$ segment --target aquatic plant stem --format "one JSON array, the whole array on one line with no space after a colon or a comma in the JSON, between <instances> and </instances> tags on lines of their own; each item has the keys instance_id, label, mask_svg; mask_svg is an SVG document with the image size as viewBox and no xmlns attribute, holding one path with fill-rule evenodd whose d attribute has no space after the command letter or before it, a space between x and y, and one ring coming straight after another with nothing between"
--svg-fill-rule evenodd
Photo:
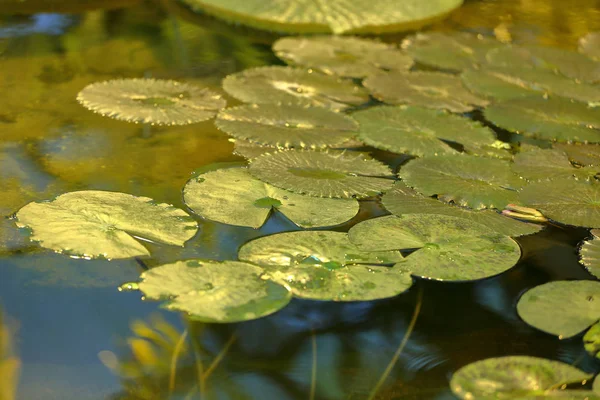
<instances>
[{"instance_id":1,"label":"aquatic plant stem","mask_svg":"<svg viewBox=\"0 0 600 400\"><path fill-rule=\"evenodd\" d=\"M412 318L406 332L395 353L379 380L369 395L368 400L373 400L382 386L385 382L399 358L411 335L414 328L421 309L423 297L423 289L420 285L418 294L417 303L414 310Z\"/></svg>"},{"instance_id":2,"label":"aquatic plant stem","mask_svg":"<svg viewBox=\"0 0 600 400\"><path fill-rule=\"evenodd\" d=\"M169 385L169 396L171 396L174 390L175 386L176 377L177 363L180 354L183 348L183 346L187 337L188 330L185 329L182 334L175 346L171 360L170 366Z\"/></svg>"},{"instance_id":3,"label":"aquatic plant stem","mask_svg":"<svg viewBox=\"0 0 600 400\"><path fill-rule=\"evenodd\" d=\"M201 359L201 355L200 350L194 338L193 337L191 341L194 349L194 355L195 359L197 376L198 384L198 388L200 395L200 399L204 399L205 393L204 367Z\"/></svg>"},{"instance_id":4,"label":"aquatic plant stem","mask_svg":"<svg viewBox=\"0 0 600 400\"><path fill-rule=\"evenodd\" d=\"M237 338L235 334L232 334L230 338L208 368L203 375L203 379L206 380L210 375L214 371L225 356L231 346Z\"/></svg>"},{"instance_id":5,"label":"aquatic plant stem","mask_svg":"<svg viewBox=\"0 0 600 400\"><path fill-rule=\"evenodd\" d=\"M311 379L311 386L310 391L309 400L315 400L316 389L317 369L317 344L316 337L314 329L311 329L312 358Z\"/></svg>"}]
</instances>

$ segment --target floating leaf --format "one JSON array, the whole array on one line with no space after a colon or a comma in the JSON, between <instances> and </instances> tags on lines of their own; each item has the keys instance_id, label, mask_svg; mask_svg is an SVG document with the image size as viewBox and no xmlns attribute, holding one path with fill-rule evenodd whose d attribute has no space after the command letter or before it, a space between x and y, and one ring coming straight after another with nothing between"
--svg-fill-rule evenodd
<instances>
[{"instance_id":1,"label":"floating leaf","mask_svg":"<svg viewBox=\"0 0 600 400\"><path fill-rule=\"evenodd\" d=\"M419 33L404 40L402 44L403 49L420 63L452 71L460 71L476 67L483 63L486 63L486 55L489 50L503 45L496 40L485 37L481 35L474 35L466 33L452 33L430 32L428 33Z\"/></svg>"},{"instance_id":2,"label":"floating leaf","mask_svg":"<svg viewBox=\"0 0 600 400\"><path fill-rule=\"evenodd\" d=\"M583 338L585 348L588 353L597 358L599 358L600 354L600 323L596 322L586 333Z\"/></svg>"},{"instance_id":3,"label":"floating leaf","mask_svg":"<svg viewBox=\"0 0 600 400\"><path fill-rule=\"evenodd\" d=\"M490 144L486 144L472 145L467 143L463 145L463 149L465 153L476 156L494 158L510 161L513 159L513 155L511 152L511 148L510 144L503 142L497 139L494 143Z\"/></svg>"},{"instance_id":4,"label":"floating leaf","mask_svg":"<svg viewBox=\"0 0 600 400\"><path fill-rule=\"evenodd\" d=\"M375 73L379 73L383 70L408 70L413 64L412 58L399 50L396 46L376 41L353 37L320 36L312 37L285 37L278 40L273 44L273 50L277 56L289 64L294 64L319 70L323 73L348 77L361 78Z\"/></svg>"},{"instance_id":5,"label":"floating leaf","mask_svg":"<svg viewBox=\"0 0 600 400\"><path fill-rule=\"evenodd\" d=\"M348 301L365 301L394 296L408 289L413 284L409 275L388 267L376 266L383 263L393 263L403 259L398 251L363 252L350 242L346 233L321 231L302 231L277 234L259 238L251 241L241 247L238 255L239 259L263 266L267 272L267 277L277 282L290 287L294 295L300 297L321 300Z\"/></svg>"},{"instance_id":6,"label":"floating leaf","mask_svg":"<svg viewBox=\"0 0 600 400\"><path fill-rule=\"evenodd\" d=\"M540 210L546 217L558 222L565 224L584 227L600 227L600 184L593 182L578 181L571 179L558 179L548 182L533 183L526 186L521 193L521 197L522 203L532 208Z\"/></svg>"},{"instance_id":7,"label":"floating leaf","mask_svg":"<svg viewBox=\"0 0 600 400\"><path fill-rule=\"evenodd\" d=\"M360 123L359 138L369 145L378 148L398 153L406 153L418 156L433 155L447 153L456 153L456 151L444 142L449 142L479 144L492 144L495 140L495 135L491 130L474 121L444 111L412 106L379 106L356 112L352 115Z\"/></svg>"},{"instance_id":8,"label":"floating leaf","mask_svg":"<svg viewBox=\"0 0 600 400\"><path fill-rule=\"evenodd\" d=\"M588 272L595 276L595 277L600 278L600 229L591 229L592 239L585 241L579 250L580 259L580 263L584 265Z\"/></svg>"},{"instance_id":9,"label":"floating leaf","mask_svg":"<svg viewBox=\"0 0 600 400\"><path fill-rule=\"evenodd\" d=\"M233 139L234 147L233 154L243 157L249 160L251 160L257 157L266 153L275 152L282 149L275 146L271 146L261 145L245 140Z\"/></svg>"},{"instance_id":10,"label":"floating leaf","mask_svg":"<svg viewBox=\"0 0 600 400\"><path fill-rule=\"evenodd\" d=\"M391 73L373 75L364 81L365 86L377 99L390 104L410 104L429 108L442 109L461 113L470 111L477 107L488 105L488 101L478 97L467 90L463 85L459 77L437 72L417 72L405 73L395 72Z\"/></svg>"},{"instance_id":11,"label":"floating leaf","mask_svg":"<svg viewBox=\"0 0 600 400\"><path fill-rule=\"evenodd\" d=\"M380 0L375 3L368 0L329 0L324 3L317 0L297 0L292 2L285 0L247 0L242 2L234 0L183 0L192 7L199 11L223 18L234 23L239 23L262 29L296 33L376 33L391 32L414 29L444 16L462 4L462 0L432 0L425 4L419 0L407 0L400 3L395 0Z\"/></svg>"},{"instance_id":12,"label":"floating leaf","mask_svg":"<svg viewBox=\"0 0 600 400\"><path fill-rule=\"evenodd\" d=\"M567 156L563 151L556 149L545 149L535 148L515 155L512 170L521 177L531 181L551 180L565 178L571 178L587 180L593 178L600 170L596 168L588 167L577 168L572 165Z\"/></svg>"},{"instance_id":13,"label":"floating leaf","mask_svg":"<svg viewBox=\"0 0 600 400\"><path fill-rule=\"evenodd\" d=\"M562 339L569 338L578 334L600 319L600 282L596 281L578 280L580 281L553 281L533 288L524 293L517 305L518 314L528 324L540 330L557 336Z\"/></svg>"},{"instance_id":14,"label":"floating leaf","mask_svg":"<svg viewBox=\"0 0 600 400\"><path fill-rule=\"evenodd\" d=\"M600 112L596 109L585 104L558 97L545 98L541 97L528 97L512 99L494 104L484 110L485 118L502 128L536 138L562 141L593 142L600 142Z\"/></svg>"},{"instance_id":15,"label":"floating leaf","mask_svg":"<svg viewBox=\"0 0 600 400\"><path fill-rule=\"evenodd\" d=\"M343 223L355 216L359 210L359 203L353 199L334 199L314 197L292 193L272 186L252 177L245 168L233 168L205 173L190 180L184 188L184 199L186 203L192 210L205 218L228 224L260 228L273 210L277 210L301 227L331 226Z\"/></svg>"},{"instance_id":16,"label":"floating leaf","mask_svg":"<svg viewBox=\"0 0 600 400\"><path fill-rule=\"evenodd\" d=\"M168 80L144 79L120 79L91 84L85 87L77 96L77 100L85 107L100 114L124 121L146 123L162 125L183 125L202 121L212 118L220 108L225 107L226 103L219 95L205 88L201 88L185 83Z\"/></svg>"},{"instance_id":17,"label":"floating leaf","mask_svg":"<svg viewBox=\"0 0 600 400\"><path fill-rule=\"evenodd\" d=\"M584 102L595 102L600 101L600 87L578 82L557 74L551 71L513 67L491 68L480 70L469 70L464 72L461 77L466 87L477 95L498 100L505 100L518 97L531 96L538 92L555 95Z\"/></svg>"},{"instance_id":18,"label":"floating leaf","mask_svg":"<svg viewBox=\"0 0 600 400\"><path fill-rule=\"evenodd\" d=\"M507 161L461 154L422 158L410 161L407 165L402 167L399 175L407 185L428 196L437 195L439 199L448 202L452 201L458 205L471 207L476 209L491 208L503 209L507 204L518 202L519 196L516 190L522 185L522 181L510 170L510 165Z\"/></svg>"},{"instance_id":19,"label":"floating leaf","mask_svg":"<svg viewBox=\"0 0 600 400\"><path fill-rule=\"evenodd\" d=\"M600 60L600 32L590 32L584 36L579 39L579 51L584 54L588 56L597 60Z\"/></svg>"},{"instance_id":20,"label":"floating leaf","mask_svg":"<svg viewBox=\"0 0 600 400\"><path fill-rule=\"evenodd\" d=\"M573 144L559 143L555 143L553 147L563 151L566 153L570 161L581 166L596 166L600 165L600 145L596 144L581 144L577 143Z\"/></svg>"},{"instance_id":21,"label":"floating leaf","mask_svg":"<svg viewBox=\"0 0 600 400\"><path fill-rule=\"evenodd\" d=\"M80 191L63 194L49 202L30 203L17 212L17 224L21 227L26 227L32 230L31 240L40 242L41 246L63 253L86 258L104 257L108 259L115 259L149 255L148 250L134 238L181 246L197 232L197 225L193 218L181 210L164 203L154 203L151 198L134 196L122 193L99 191Z\"/></svg>"},{"instance_id":22,"label":"floating leaf","mask_svg":"<svg viewBox=\"0 0 600 400\"><path fill-rule=\"evenodd\" d=\"M148 299L160 300L167 299L164 308L187 312L192 319L205 322L229 323L256 319L273 313L288 305L292 295L287 288L262 278L264 270L258 266L236 261L188 260L160 266L142 273L139 288Z\"/></svg>"},{"instance_id":23,"label":"floating leaf","mask_svg":"<svg viewBox=\"0 0 600 400\"><path fill-rule=\"evenodd\" d=\"M371 196L386 190L393 185L393 174L389 167L378 161L367 157L362 153L352 154L341 151L318 152L309 151L285 150L274 153L262 155L253 160L250 165L250 173L257 178L277 187L294 192L320 197L328 197L343 198Z\"/></svg>"},{"instance_id":24,"label":"floating leaf","mask_svg":"<svg viewBox=\"0 0 600 400\"><path fill-rule=\"evenodd\" d=\"M570 78L585 82L595 82L600 81L600 64L583 54L558 48L529 46L518 46L514 45L501 47L491 50L487 55L487 59L490 64L494 66L505 66L518 65L522 68L545 69L559 72L563 75Z\"/></svg>"},{"instance_id":25,"label":"floating leaf","mask_svg":"<svg viewBox=\"0 0 600 400\"><path fill-rule=\"evenodd\" d=\"M268 66L248 69L228 76L223 80L223 89L232 96L244 102L262 104L283 104L291 103L306 106L316 106L325 107L337 111L362 104L368 101L368 95L363 88L355 85L351 81L298 68L275 66Z\"/></svg>"},{"instance_id":26,"label":"floating leaf","mask_svg":"<svg viewBox=\"0 0 600 400\"><path fill-rule=\"evenodd\" d=\"M287 105L270 105L249 105L225 109L219 113L215 122L217 127L231 136L265 145L281 147L299 147L322 148L340 145L355 136L359 125L350 117L319 107L307 107Z\"/></svg>"},{"instance_id":27,"label":"floating leaf","mask_svg":"<svg viewBox=\"0 0 600 400\"><path fill-rule=\"evenodd\" d=\"M572 383L583 383L593 376L565 363L535 357L523 356L508 356L506 357L490 358L471 363L461 368L453 374L450 384L453 393L461 399L509 399L530 400L552 397L568 398L581 400L585 398L591 400L597 397L586 397L594 394L589 391L569 390L563 390L560 386Z\"/></svg>"},{"instance_id":28,"label":"floating leaf","mask_svg":"<svg viewBox=\"0 0 600 400\"><path fill-rule=\"evenodd\" d=\"M493 210L482 210L478 211L449 204L429 197L425 197L420 195L412 189L405 186L403 182L395 182L394 189L385 193L382 198L382 202L385 208L393 214L399 216L407 214L433 214L464 218L485 226L500 234L510 236L519 236L532 234L540 231L544 227L540 225L526 223L504 216Z\"/></svg>"}]
</instances>

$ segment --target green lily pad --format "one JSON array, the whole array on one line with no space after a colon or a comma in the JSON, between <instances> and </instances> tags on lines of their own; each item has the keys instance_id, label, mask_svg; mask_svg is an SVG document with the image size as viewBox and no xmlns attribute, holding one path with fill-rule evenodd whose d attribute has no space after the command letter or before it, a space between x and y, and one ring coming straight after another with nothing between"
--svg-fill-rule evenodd
<instances>
[{"instance_id":1,"label":"green lily pad","mask_svg":"<svg viewBox=\"0 0 600 400\"><path fill-rule=\"evenodd\" d=\"M482 157L496 158L508 161L512 161L513 157L510 144L503 142L497 139L494 143L490 144L463 144L463 149L466 154Z\"/></svg>"},{"instance_id":2,"label":"green lily pad","mask_svg":"<svg viewBox=\"0 0 600 400\"><path fill-rule=\"evenodd\" d=\"M192 319L205 322L230 323L255 319L269 315L285 307L291 299L291 292L285 287L263 278L264 270L258 266L236 261L188 260L156 267L141 274L139 288L148 299L165 300L165 309L187 312Z\"/></svg>"},{"instance_id":3,"label":"green lily pad","mask_svg":"<svg viewBox=\"0 0 600 400\"><path fill-rule=\"evenodd\" d=\"M359 122L360 127L358 137L370 146L398 153L406 153L418 156L424 156L458 152L449 146L445 142L480 144L492 144L496 140L493 131L472 120L440 110L434 110L413 106L380 106L353 113L353 117Z\"/></svg>"},{"instance_id":4,"label":"green lily pad","mask_svg":"<svg viewBox=\"0 0 600 400\"><path fill-rule=\"evenodd\" d=\"M562 143L555 143L553 147L563 151L566 153L570 161L581 166L596 166L600 165L600 145L596 144L586 144L576 143L572 144Z\"/></svg>"},{"instance_id":5,"label":"green lily pad","mask_svg":"<svg viewBox=\"0 0 600 400\"><path fill-rule=\"evenodd\" d=\"M459 77L437 72L413 72L409 73L393 72L392 73L380 74L369 77L364 81L364 85L376 99L391 104L408 104L437 109L446 109L453 112L461 113L470 111L478 107L486 106L489 102L473 94L464 87Z\"/></svg>"},{"instance_id":6,"label":"green lily pad","mask_svg":"<svg viewBox=\"0 0 600 400\"><path fill-rule=\"evenodd\" d=\"M184 125L202 121L212 118L218 110L226 106L226 101L219 95L205 88L201 88L185 83L168 80L144 79L121 79L90 84L77 94L77 100L85 107L100 114L124 121L162 125Z\"/></svg>"},{"instance_id":7,"label":"green lily pad","mask_svg":"<svg viewBox=\"0 0 600 400\"><path fill-rule=\"evenodd\" d=\"M484 110L484 117L496 125L507 130L533 137L550 140L600 143L600 114L599 109L590 107L586 104L558 97L545 98L541 97L528 97L512 99L494 104Z\"/></svg>"},{"instance_id":8,"label":"green lily pad","mask_svg":"<svg viewBox=\"0 0 600 400\"><path fill-rule=\"evenodd\" d=\"M225 109L219 113L215 122L219 129L236 138L247 140L263 145L268 145L280 147L299 147L322 148L340 145L355 136L359 125L350 117L319 107L307 107L287 105L270 105L248 105Z\"/></svg>"},{"instance_id":9,"label":"green lily pad","mask_svg":"<svg viewBox=\"0 0 600 400\"><path fill-rule=\"evenodd\" d=\"M412 58L401 51L395 46L377 41L353 37L323 36L313 37L285 37L278 40L273 44L273 50L277 56L289 64L298 65L319 70L327 74L349 77L360 78L384 71L397 70L408 70L413 64Z\"/></svg>"},{"instance_id":10,"label":"green lily pad","mask_svg":"<svg viewBox=\"0 0 600 400\"><path fill-rule=\"evenodd\" d=\"M545 69L558 72L567 77L585 82L595 82L600 81L600 63L590 58L583 54L558 48L529 46L513 46L505 46L489 51L486 58L491 65L501 67L505 66L518 65L522 68Z\"/></svg>"},{"instance_id":11,"label":"green lily pad","mask_svg":"<svg viewBox=\"0 0 600 400\"><path fill-rule=\"evenodd\" d=\"M274 186L290 191L317 197L347 198L372 196L392 187L394 174L386 165L361 153L353 154L346 152L333 150L325 152L294 150L285 150L274 153L262 155L256 158L251 162L249 171L253 176Z\"/></svg>"},{"instance_id":12,"label":"green lily pad","mask_svg":"<svg viewBox=\"0 0 600 400\"><path fill-rule=\"evenodd\" d=\"M351 228L348 234L351 241L364 251L406 250L418 249L393 267L426 279L457 281L477 280L497 275L513 267L519 260L521 253L519 245L509 237L496 233L485 226L463 218L431 214L407 214L400 216L385 216L364 221Z\"/></svg>"},{"instance_id":13,"label":"green lily pad","mask_svg":"<svg viewBox=\"0 0 600 400\"><path fill-rule=\"evenodd\" d=\"M277 210L299 226L306 228L337 225L348 221L359 212L359 203L353 199L337 199L321 198L297 194L277 188L252 177L246 168L232 168L205 173L190 180L184 188L184 201L193 211L208 219L228 224L258 228L264 223L273 210Z\"/></svg>"},{"instance_id":14,"label":"green lily pad","mask_svg":"<svg viewBox=\"0 0 600 400\"><path fill-rule=\"evenodd\" d=\"M435 20L444 17L451 11L462 4L462 0L432 0L425 4L419 0L408 0L401 2L394 0L380 0L376 3L366 0L330 0L325 3L315 0L297 0L292 2L285 0L249 0L245 1L227 0L184 0L188 5L199 11L222 18L233 23L239 23L261 29L295 33L374 33L393 32L418 28Z\"/></svg>"},{"instance_id":15,"label":"green lily pad","mask_svg":"<svg viewBox=\"0 0 600 400\"><path fill-rule=\"evenodd\" d=\"M499 41L479 35L474 35L467 33L452 33L430 32L428 33L419 33L404 40L402 44L403 49L420 63L439 68L452 71L460 71L477 67L481 64L487 62L485 56L489 50L503 45Z\"/></svg>"},{"instance_id":16,"label":"green lily pad","mask_svg":"<svg viewBox=\"0 0 600 400\"><path fill-rule=\"evenodd\" d=\"M590 32L584 36L579 39L579 45L578 50L582 53L593 59L600 60L600 32Z\"/></svg>"},{"instance_id":17,"label":"green lily pad","mask_svg":"<svg viewBox=\"0 0 600 400\"><path fill-rule=\"evenodd\" d=\"M580 259L580 263L584 265L588 272L595 276L595 277L600 278L600 229L591 229L592 238L584 242L583 243L579 250Z\"/></svg>"},{"instance_id":18,"label":"green lily pad","mask_svg":"<svg viewBox=\"0 0 600 400\"><path fill-rule=\"evenodd\" d=\"M600 323L596 322L586 333L583 338L585 348L588 353L597 358L600 358Z\"/></svg>"},{"instance_id":19,"label":"green lily pad","mask_svg":"<svg viewBox=\"0 0 600 400\"><path fill-rule=\"evenodd\" d=\"M593 182L578 181L571 179L557 179L548 182L533 183L526 186L521 193L521 199L523 204L541 211L543 215L557 222L569 225L585 227L600 227L600 184Z\"/></svg>"},{"instance_id":20,"label":"green lily pad","mask_svg":"<svg viewBox=\"0 0 600 400\"><path fill-rule=\"evenodd\" d=\"M485 226L500 234L513 237L533 234L538 232L544 227L541 225L521 222L512 218L507 217L493 210L474 210L453 205L428 197L422 196L412 189L407 187L403 182L400 181L395 183L394 188L383 195L382 202L385 208L393 214L399 216L410 214L427 214L444 215L454 217L464 218Z\"/></svg>"},{"instance_id":21,"label":"green lily pad","mask_svg":"<svg viewBox=\"0 0 600 400\"><path fill-rule=\"evenodd\" d=\"M600 171L596 168L590 167L584 167L578 168L573 166L569 160L568 156L562 151L557 149L547 149L535 148L515 155L512 170L521 177L530 181L553 180L553 179L570 178L586 180L591 179Z\"/></svg>"},{"instance_id":22,"label":"green lily pad","mask_svg":"<svg viewBox=\"0 0 600 400\"><path fill-rule=\"evenodd\" d=\"M349 301L364 301L392 297L408 289L413 284L410 275L391 268L377 265L393 263L403 259L398 251L367 252L362 251L350 242L346 233L322 231L301 231L276 234L252 240L241 247L238 256L240 260L257 264L263 266L267 272L266 277L291 288L293 294L298 297L320 300Z\"/></svg>"},{"instance_id":23,"label":"green lily pad","mask_svg":"<svg viewBox=\"0 0 600 400\"><path fill-rule=\"evenodd\" d=\"M519 195L516 190L521 187L522 181L511 171L509 162L502 160L461 154L422 158L411 161L401 168L399 175L407 185L428 196L437 195L438 199L448 202L452 201L461 206L465 206L476 209L489 208L503 209L508 203L518 203Z\"/></svg>"},{"instance_id":24,"label":"green lily pad","mask_svg":"<svg viewBox=\"0 0 600 400\"><path fill-rule=\"evenodd\" d=\"M517 304L517 310L520 317L528 324L540 330L557 336L562 339L569 338L578 334L600 319L600 282L594 281L581 280L579 281L556 281L537 286L524 293Z\"/></svg>"},{"instance_id":25,"label":"green lily pad","mask_svg":"<svg viewBox=\"0 0 600 400\"><path fill-rule=\"evenodd\" d=\"M466 87L477 95L497 100L505 100L518 97L531 96L537 92L555 95L584 102L595 102L600 101L600 88L596 86L578 82L550 71L523 68L514 66L499 68L489 68L481 70L469 70L464 72L461 77Z\"/></svg>"},{"instance_id":26,"label":"green lily pad","mask_svg":"<svg viewBox=\"0 0 600 400\"><path fill-rule=\"evenodd\" d=\"M90 190L66 193L57 197L53 201L40 203L32 202L20 209L16 214L18 226L32 229L31 240L40 242L40 246L62 253L85 258L103 257L109 259L125 258L150 255L147 249L134 238L173 245L181 246L197 233L197 223L187 213L170 205L162 203L154 203L152 199L121 193Z\"/></svg>"},{"instance_id":27,"label":"green lily pad","mask_svg":"<svg viewBox=\"0 0 600 400\"><path fill-rule=\"evenodd\" d=\"M228 76L223 80L223 89L232 96L241 101L249 103L266 104L296 104L304 106L317 106L339 111L353 106L357 106L367 102L369 97L365 90L348 80L303 69L279 66L269 66L248 69Z\"/></svg>"},{"instance_id":28,"label":"green lily pad","mask_svg":"<svg viewBox=\"0 0 600 400\"><path fill-rule=\"evenodd\" d=\"M490 358L474 362L461 368L453 374L450 384L453 393L461 399L538 399L552 397L569 398L582 400L586 397L577 397L591 394L589 391L565 390L560 389L562 385L573 383L583 383L593 376L565 363L535 357L523 356L508 356L506 357Z\"/></svg>"},{"instance_id":29,"label":"green lily pad","mask_svg":"<svg viewBox=\"0 0 600 400\"><path fill-rule=\"evenodd\" d=\"M251 160L263 154L275 152L282 149L275 146L261 145L246 140L234 139L230 139L234 144L233 154L243 157L249 160Z\"/></svg>"}]
</instances>

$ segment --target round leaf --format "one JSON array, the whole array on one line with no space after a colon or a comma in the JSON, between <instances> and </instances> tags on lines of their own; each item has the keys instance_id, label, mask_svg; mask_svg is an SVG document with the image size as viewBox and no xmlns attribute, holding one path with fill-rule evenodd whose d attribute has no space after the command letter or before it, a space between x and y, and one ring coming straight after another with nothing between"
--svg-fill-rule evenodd
<instances>
[{"instance_id":1,"label":"round leaf","mask_svg":"<svg viewBox=\"0 0 600 400\"><path fill-rule=\"evenodd\" d=\"M525 187L521 193L521 199L523 203L529 207L540 210L546 217L558 222L570 225L586 227L600 227L600 184L593 182L588 182L578 181L571 179L558 179L548 182L533 183Z\"/></svg>"},{"instance_id":2,"label":"round leaf","mask_svg":"<svg viewBox=\"0 0 600 400\"><path fill-rule=\"evenodd\" d=\"M338 151L323 152L287 150L260 156L253 160L249 169L251 174L261 180L286 190L318 197L330 197L339 198L362 197L374 195L391 187L393 183L393 173L389 168L380 162L360 154L354 154Z\"/></svg>"},{"instance_id":3,"label":"round leaf","mask_svg":"<svg viewBox=\"0 0 600 400\"><path fill-rule=\"evenodd\" d=\"M545 98L541 97L529 97L514 99L494 104L484 110L485 118L502 128L529 136L538 138L561 141L592 142L600 142L600 113L597 109L589 107L585 104L558 97Z\"/></svg>"},{"instance_id":4,"label":"round leaf","mask_svg":"<svg viewBox=\"0 0 600 400\"><path fill-rule=\"evenodd\" d=\"M380 42L353 37L323 36L313 37L285 37L276 41L273 45L273 50L277 56L289 64L294 64L316 69L328 74L350 77L360 78L387 70L408 70L413 64L412 58L402 52L394 46Z\"/></svg>"},{"instance_id":5,"label":"round leaf","mask_svg":"<svg viewBox=\"0 0 600 400\"><path fill-rule=\"evenodd\" d=\"M369 98L364 89L347 80L297 68L277 66L268 66L248 69L228 76L223 80L223 89L232 96L244 102L262 104L296 104L306 106L316 106L323 107L338 111L367 102Z\"/></svg>"},{"instance_id":6,"label":"round leaf","mask_svg":"<svg viewBox=\"0 0 600 400\"><path fill-rule=\"evenodd\" d=\"M458 154L423 158L410 161L407 165L402 167L399 175L407 185L428 196L437 195L439 199L448 202L452 201L458 205L471 207L475 209L490 208L502 209L508 204L518 202L519 196L516 191L522 184L518 177L512 173L509 163L503 160Z\"/></svg>"},{"instance_id":7,"label":"round leaf","mask_svg":"<svg viewBox=\"0 0 600 400\"><path fill-rule=\"evenodd\" d=\"M190 180L184 188L184 199L186 203L193 211L206 218L227 224L257 228L263 225L273 209L282 213L292 221L302 227L331 226L343 223L355 216L359 210L359 203L353 199L334 199L313 197L292 193L272 186L252 177L245 168L232 168L205 173Z\"/></svg>"},{"instance_id":8,"label":"round leaf","mask_svg":"<svg viewBox=\"0 0 600 400\"><path fill-rule=\"evenodd\" d=\"M122 193L99 191L80 191L63 194L49 202L30 203L19 210L16 216L18 225L32 230L31 240L39 241L41 246L63 253L86 258L104 257L108 259L115 259L149 255L148 251L135 237L150 241L181 246L197 233L197 225L193 218L181 210L164 203L156 204L150 198L134 196Z\"/></svg>"},{"instance_id":9,"label":"round leaf","mask_svg":"<svg viewBox=\"0 0 600 400\"><path fill-rule=\"evenodd\" d=\"M359 138L367 144L373 147L399 153L406 153L418 156L433 155L447 153L457 153L454 149L447 145L445 141L451 142L477 144L492 144L495 140L495 135L491 130L474 121L444 111L412 106L380 106L353 113L353 117L360 123Z\"/></svg>"},{"instance_id":10,"label":"round leaf","mask_svg":"<svg viewBox=\"0 0 600 400\"><path fill-rule=\"evenodd\" d=\"M390 104L408 104L437 109L446 109L450 111L461 113L470 111L477 107L486 106L488 102L468 91L463 85L459 77L437 72L416 72L406 73L396 72L370 76L364 81L364 85L377 99Z\"/></svg>"},{"instance_id":11,"label":"round leaf","mask_svg":"<svg viewBox=\"0 0 600 400\"><path fill-rule=\"evenodd\" d=\"M372 219L360 223L351 228L349 232L350 240L360 248L367 251L380 251L396 249L418 249L397 264L395 268L426 279L461 281L482 279L502 273L517 264L521 253L518 244L508 237L495 233L484 226L466 219L442 215L426 214L408 214L401 217L389 216Z\"/></svg>"},{"instance_id":12,"label":"round leaf","mask_svg":"<svg viewBox=\"0 0 600 400\"><path fill-rule=\"evenodd\" d=\"M580 257L580 261L591 274L600 279L600 229L591 229L592 238L584 242L583 243L579 250Z\"/></svg>"},{"instance_id":13,"label":"round leaf","mask_svg":"<svg viewBox=\"0 0 600 400\"><path fill-rule=\"evenodd\" d=\"M219 113L215 122L219 129L236 138L250 141L265 145L281 147L299 147L322 148L340 145L355 136L359 125L350 117L317 107L306 107L287 105L247 105L243 106L225 109Z\"/></svg>"},{"instance_id":14,"label":"round leaf","mask_svg":"<svg viewBox=\"0 0 600 400\"><path fill-rule=\"evenodd\" d=\"M469 364L461 368L453 374L450 384L451 389L455 395L462 399L535 399L549 397L554 397L554 391L560 398L562 390L555 390L564 384L575 383L580 383L591 378L590 374L564 363L535 357L521 356L509 356L505 357L490 358ZM584 394L584 391L563 391L570 392L568 396L574 396L578 393ZM572 397L577 400L582 397Z\"/></svg>"},{"instance_id":15,"label":"round leaf","mask_svg":"<svg viewBox=\"0 0 600 400\"><path fill-rule=\"evenodd\" d=\"M600 165L600 145L596 144L580 144L576 143L572 144L562 143L555 143L553 147L563 151L566 153L570 161L582 166L596 166Z\"/></svg>"},{"instance_id":16,"label":"round leaf","mask_svg":"<svg viewBox=\"0 0 600 400\"><path fill-rule=\"evenodd\" d=\"M517 154L514 158L512 169L517 175L530 181L552 180L554 179L569 178L582 179L584 180L593 178L596 174L598 170L590 167L586 168L576 168L570 162L567 156L563 151L556 149L546 149L534 148L534 149Z\"/></svg>"},{"instance_id":17,"label":"round leaf","mask_svg":"<svg viewBox=\"0 0 600 400\"><path fill-rule=\"evenodd\" d=\"M291 294L286 287L262 278L264 272L262 268L246 263L234 261L188 260L160 266L142 273L139 288L148 299L161 300L166 298L165 308L188 313L192 319L207 322L227 323L251 320L271 314L285 307L291 299Z\"/></svg>"},{"instance_id":18,"label":"round leaf","mask_svg":"<svg viewBox=\"0 0 600 400\"><path fill-rule=\"evenodd\" d=\"M535 287L527 291L519 300L517 307L518 314L528 324L545 332L558 336L563 339L576 335L586 329L600 318L600 281L555 281Z\"/></svg>"},{"instance_id":19,"label":"round leaf","mask_svg":"<svg viewBox=\"0 0 600 400\"><path fill-rule=\"evenodd\" d=\"M540 231L544 226L521 222L515 219L504 216L497 212L492 210L482 210L478 211L453 205L428 197L421 196L412 189L407 187L401 182L396 182L393 190L386 192L382 198L382 202L385 208L393 214L399 216L407 214L432 214L463 218L467 219L485 226L500 234L510 236L519 236L532 234Z\"/></svg>"},{"instance_id":20,"label":"round leaf","mask_svg":"<svg viewBox=\"0 0 600 400\"><path fill-rule=\"evenodd\" d=\"M85 107L100 114L124 121L146 123L162 125L183 125L206 120L212 118L219 109L225 107L226 103L219 95L205 88L199 88L190 84L167 80L145 79L120 79L91 84L85 87L77 96L77 100Z\"/></svg>"}]
</instances>

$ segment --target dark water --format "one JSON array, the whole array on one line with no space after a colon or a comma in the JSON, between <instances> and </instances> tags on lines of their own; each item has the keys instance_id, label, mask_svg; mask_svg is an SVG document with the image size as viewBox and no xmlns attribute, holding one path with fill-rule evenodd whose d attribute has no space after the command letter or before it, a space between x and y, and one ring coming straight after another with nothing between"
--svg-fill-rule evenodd
<instances>
[{"instance_id":1,"label":"dark water","mask_svg":"<svg viewBox=\"0 0 600 400\"><path fill-rule=\"evenodd\" d=\"M447 384L453 371L470 362L494 356L524 354L566 361L593 373L600 370L600 365L585 353L580 337L562 341L529 327L516 316L515 304L522 291L550 280L590 277L577 262L576 246L588 232L553 228L520 240L525 255L519 265L501 276L476 283L453 284L420 281L406 293L385 301L343 304L294 300L287 308L267 318L239 324L209 325L189 323L179 314L162 311L156 303L141 301L139 293L118 292L118 284L137 279L142 269L181 258L233 259L240 245L253 237L296 228L282 217L275 216L259 231L202 221L198 235L181 250L155 246L155 257L141 264L135 261L85 261L52 254L13 236L9 220L0 221L0 306L22 364L17 398L29 400L112 399L199 399L201 390L206 399L366 399L407 331L421 292L422 299L415 329L377 399L453 399ZM276 35L231 26L192 14L177 4L166 0L139 4L125 0L123 9L82 11L75 1L65 1L60 11L76 10L79 14L40 13L27 16L10 15L10 2L0 2L0 64L0 213L6 217L31 200L47 199L69 190L94 189L120 191L154 198L183 208L180 191L193 170L208 163L238 160L227 137L215 129L211 121L183 127L144 127L102 117L82 109L74 100L78 91L91 82L120 77L148 77L180 79L216 89L225 75L254 66L280 63L269 50ZM499 0L495 1L471 1L434 29L463 30L497 36L501 40L575 48L577 38L600 27L600 4L596 1ZM381 212L375 204L365 204L364 215ZM185 330L186 335L179 352L176 345ZM384 37L387 41L399 41L402 35ZM198 369L205 371L205 379L199 379Z\"/></svg>"}]
</instances>

